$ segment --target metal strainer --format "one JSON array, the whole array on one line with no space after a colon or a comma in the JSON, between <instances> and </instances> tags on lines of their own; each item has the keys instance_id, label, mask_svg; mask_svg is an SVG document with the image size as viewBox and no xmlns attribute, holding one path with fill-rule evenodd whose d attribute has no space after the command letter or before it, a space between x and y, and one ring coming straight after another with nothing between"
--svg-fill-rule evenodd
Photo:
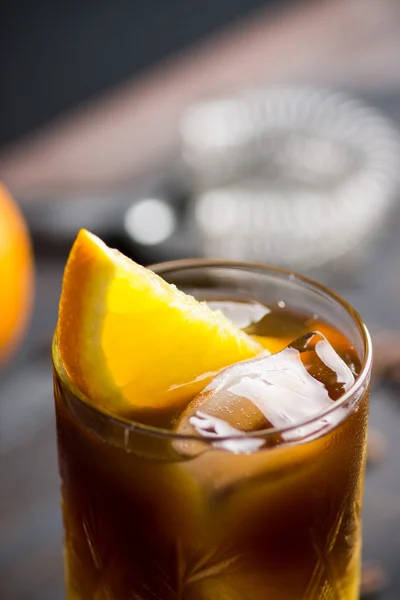
<instances>
[{"instance_id":1,"label":"metal strainer","mask_svg":"<svg viewBox=\"0 0 400 600\"><path fill-rule=\"evenodd\" d=\"M392 124L375 110L343 94L305 87L277 87L244 91L236 96L212 100L197 105L188 110L181 122L182 154L189 171L194 192L192 205L200 250L203 255L238 259L268 261L279 265L303 269L321 265L347 254L372 240L387 219L398 198L400 165L400 140Z\"/></svg>"}]
</instances>

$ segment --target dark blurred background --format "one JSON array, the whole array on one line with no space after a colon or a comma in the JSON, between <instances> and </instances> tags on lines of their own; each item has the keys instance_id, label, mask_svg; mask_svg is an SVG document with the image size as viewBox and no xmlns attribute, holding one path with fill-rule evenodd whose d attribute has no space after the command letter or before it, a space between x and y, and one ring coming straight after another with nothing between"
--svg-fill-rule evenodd
<instances>
[{"instance_id":1,"label":"dark blurred background","mask_svg":"<svg viewBox=\"0 0 400 600\"><path fill-rule=\"evenodd\" d=\"M275 7L285 4L276 0L220 0L216 2L209 0L200 3L181 0L151 0L143 1L121 0L104 0L100 2L87 0L62 0L56 3L43 0L34 1L24 0L18 2L5 2L2 9L1 30L2 51L0 59L2 78L0 144L7 143L45 124L62 113L143 72L148 68L187 48L226 25L260 7Z\"/></svg>"},{"instance_id":2,"label":"dark blurred background","mask_svg":"<svg viewBox=\"0 0 400 600\"><path fill-rule=\"evenodd\" d=\"M0 534L0 589L5 600L56 600L63 597L60 514L49 347L56 319L63 265L77 230L84 225L143 264L185 256L220 256L272 262L315 276L339 292L359 310L371 328L376 344L368 467L364 514L364 596L395 600L400 596L400 403L400 141L400 4L397 0L275 1L218 0L188 3L182 0L38 2L3 2L0 20L0 179L8 186L29 228L35 257L34 310L27 335L0 372L0 443L1 455ZM4 322L8 287L0 259L0 309ZM0 196L0 235L5 236L5 219Z\"/></svg>"}]
</instances>

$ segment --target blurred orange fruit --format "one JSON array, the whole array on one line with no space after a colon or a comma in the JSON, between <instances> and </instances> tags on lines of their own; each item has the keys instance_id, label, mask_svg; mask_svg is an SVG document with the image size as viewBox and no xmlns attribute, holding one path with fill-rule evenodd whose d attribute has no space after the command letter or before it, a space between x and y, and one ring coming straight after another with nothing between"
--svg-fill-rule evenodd
<instances>
[{"instance_id":1,"label":"blurred orange fruit","mask_svg":"<svg viewBox=\"0 0 400 600\"><path fill-rule=\"evenodd\" d=\"M29 316L32 303L33 289L33 263L31 247L27 228L19 208L5 188L0 183L0 365L10 358L22 336Z\"/></svg>"}]
</instances>

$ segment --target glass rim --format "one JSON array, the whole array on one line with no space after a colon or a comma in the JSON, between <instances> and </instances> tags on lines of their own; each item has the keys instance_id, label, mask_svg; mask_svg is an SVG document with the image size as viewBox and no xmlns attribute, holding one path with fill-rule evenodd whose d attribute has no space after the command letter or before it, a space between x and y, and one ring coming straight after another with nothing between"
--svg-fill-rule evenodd
<instances>
[{"instance_id":1,"label":"glass rim","mask_svg":"<svg viewBox=\"0 0 400 600\"><path fill-rule=\"evenodd\" d=\"M149 269L160 275L167 272L188 269L221 268L252 271L265 274L268 272L312 288L329 297L343 307L357 325L365 351L360 371L352 386L330 407L308 418L285 427L274 427L232 435L208 438L197 434L183 434L167 429L144 424L106 410L102 407L96 407L84 393L72 383L59 355L58 349L57 330L54 334L52 346L52 361L55 372L60 381L74 397L79 402L87 409L101 418L105 417L113 423L133 432L174 441L194 441L212 445L216 442L222 442L248 438L261 438L265 439L290 432L305 427L338 410L361 391L370 373L372 364L372 343L370 334L364 322L356 310L338 294L323 284L319 283L308 277L291 270L263 263L231 260L227 259L194 258L192 259L182 259L157 263L148 266ZM285 442L284 445L301 442L301 438L292 442ZM322 435L326 428L321 428ZM350 414L346 412L343 419Z\"/></svg>"}]
</instances>

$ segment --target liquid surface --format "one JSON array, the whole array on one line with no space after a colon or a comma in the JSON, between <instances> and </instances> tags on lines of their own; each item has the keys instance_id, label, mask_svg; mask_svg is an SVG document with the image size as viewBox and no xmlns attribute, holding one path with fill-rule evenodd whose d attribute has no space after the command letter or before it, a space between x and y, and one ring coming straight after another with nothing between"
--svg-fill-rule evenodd
<instances>
[{"instance_id":1,"label":"liquid surface","mask_svg":"<svg viewBox=\"0 0 400 600\"><path fill-rule=\"evenodd\" d=\"M199 441L185 442L144 435L134 430L122 430L108 419L98 423L95 415L83 413L81 405L56 377L55 391L66 550L67 600L322 600L357 600L360 553L360 513L365 453L365 437L368 409L368 389L355 407L347 407L310 425L296 427L297 422L333 406L352 382L359 369L359 360L348 340L335 329L313 317L291 313L286 307L247 305L226 302L220 306L231 318L237 313L241 326L281 354L263 356L221 372L205 391L178 412L137 412L130 415L133 419L183 432L196 432ZM267 426L290 422L293 427L288 434L264 437L259 432ZM215 441L215 434L230 435L234 429L236 437L232 446Z\"/></svg>"},{"instance_id":2,"label":"liquid surface","mask_svg":"<svg viewBox=\"0 0 400 600\"><path fill-rule=\"evenodd\" d=\"M242 433L275 428L287 428L311 419L330 409L330 413L321 417L315 422L284 431L280 436L281 440L293 440L310 435L335 424L344 416L342 408L333 411L335 400L339 399L351 386L355 380L354 374L321 333L313 332L303 335L277 354L263 356L234 365L223 370L188 406L179 420L176 432L187 435L196 433L208 439L239 435L242 439L235 441L215 442L218 446L237 453L259 450L267 442L262 438L245 439Z\"/></svg>"},{"instance_id":3,"label":"liquid surface","mask_svg":"<svg viewBox=\"0 0 400 600\"><path fill-rule=\"evenodd\" d=\"M215 300L208 303L215 310L220 310L236 325L242 328L264 346L267 354L272 353L274 357L251 360L221 371L199 396L181 410L171 409L132 409L123 415L130 420L187 434L201 434L201 432L182 424L182 417L191 411L191 406L200 405L205 391L209 397L212 389L218 387L221 401L224 396L228 408L236 414L240 411L245 414L245 407L237 400L244 394L251 403L251 387L256 398L270 400L273 393L281 418L276 412L273 418L270 410L263 420L259 418L257 427L243 422L234 423L228 418L230 424L244 431L273 427L282 428L311 417L328 408L331 403L326 400L326 394L332 400L337 400L352 384L361 366L354 348L342 334L321 320L315 315L311 318L291 312L284 306L266 307L257 302L235 302L227 300ZM226 380L228 375L235 379L236 390L233 394L220 383ZM303 380L303 402L300 403L292 388L297 380L297 393ZM302 343L306 344L305 351L313 344L318 345L319 356L315 351L304 352L300 349ZM266 381L260 381L269 372L269 389L264 389ZM315 338L306 340L308 333L315 333ZM305 367L301 374L299 368L303 363ZM236 432L231 430L224 435L232 435ZM217 413L213 416L225 418ZM322 386L315 384L319 380ZM287 406L287 415L283 413ZM238 409L233 411L233 404Z\"/></svg>"}]
</instances>

